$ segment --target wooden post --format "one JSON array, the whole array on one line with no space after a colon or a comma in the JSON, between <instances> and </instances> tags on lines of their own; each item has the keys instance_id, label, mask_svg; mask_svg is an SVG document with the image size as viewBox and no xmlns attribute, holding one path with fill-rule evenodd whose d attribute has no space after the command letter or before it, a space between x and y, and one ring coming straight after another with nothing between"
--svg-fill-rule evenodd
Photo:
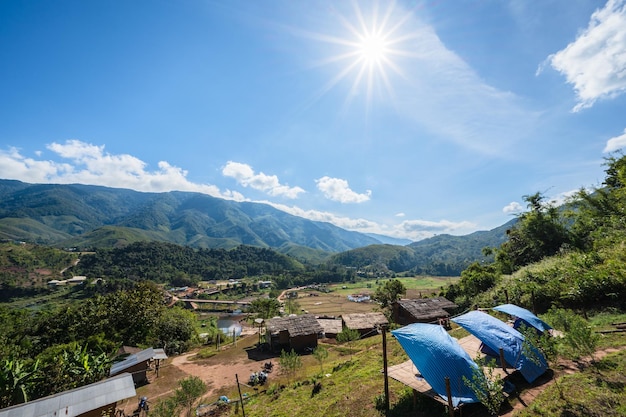
<instances>
[{"instance_id":1,"label":"wooden post","mask_svg":"<svg viewBox=\"0 0 626 417\"><path fill-rule=\"evenodd\" d=\"M448 405L449 415L450 417L454 417L454 411L452 399L452 395L450 381L449 377L445 377L446 393L448 400Z\"/></svg>"},{"instance_id":2,"label":"wooden post","mask_svg":"<svg viewBox=\"0 0 626 417\"><path fill-rule=\"evenodd\" d=\"M531 293L532 306L532 310L533 314L537 314L536 312L535 295L534 290L532 290Z\"/></svg>"},{"instance_id":3,"label":"wooden post","mask_svg":"<svg viewBox=\"0 0 626 417\"><path fill-rule=\"evenodd\" d=\"M238 376L236 373L236 379L237 385L240 401L242 408L242 413L243 417L245 417L245 410L242 396L240 388L239 379L238 381Z\"/></svg>"},{"instance_id":4,"label":"wooden post","mask_svg":"<svg viewBox=\"0 0 626 417\"><path fill-rule=\"evenodd\" d=\"M503 348L499 348L499 353L501 364L502 369L508 374L506 366L506 361L505 361Z\"/></svg>"},{"instance_id":5,"label":"wooden post","mask_svg":"<svg viewBox=\"0 0 626 417\"><path fill-rule=\"evenodd\" d=\"M387 417L389 410L389 397L388 374L387 354L386 341L386 328L383 326L381 327L382 331L383 353L383 360L384 382L385 404L385 414Z\"/></svg>"},{"instance_id":6,"label":"wooden post","mask_svg":"<svg viewBox=\"0 0 626 417\"><path fill-rule=\"evenodd\" d=\"M506 289L504 289L505 298L507 305L509 302L509 297L508 290Z\"/></svg>"}]
</instances>

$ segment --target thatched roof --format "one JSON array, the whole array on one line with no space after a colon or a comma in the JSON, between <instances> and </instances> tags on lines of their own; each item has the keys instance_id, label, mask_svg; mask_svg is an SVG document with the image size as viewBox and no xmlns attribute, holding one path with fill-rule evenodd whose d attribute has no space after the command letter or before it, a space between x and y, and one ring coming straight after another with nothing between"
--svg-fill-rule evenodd
<instances>
[{"instance_id":1,"label":"thatched roof","mask_svg":"<svg viewBox=\"0 0 626 417\"><path fill-rule=\"evenodd\" d=\"M449 312L454 310L459 307L450 301L443 297L438 297L434 298L406 299L398 300L396 303L416 319L422 321L429 320L436 320L440 318L445 318L450 316Z\"/></svg>"},{"instance_id":2,"label":"thatched roof","mask_svg":"<svg viewBox=\"0 0 626 417\"><path fill-rule=\"evenodd\" d=\"M321 333L324 329L322 327L314 316L309 314L304 315L283 317L276 317L269 320L267 325L267 329L270 334L275 334L283 331L287 331L290 337L302 336Z\"/></svg>"},{"instance_id":3,"label":"thatched roof","mask_svg":"<svg viewBox=\"0 0 626 417\"><path fill-rule=\"evenodd\" d=\"M317 321L321 325L323 329L325 334L339 334L342 330L342 319L332 319L318 318Z\"/></svg>"},{"instance_id":4,"label":"thatched roof","mask_svg":"<svg viewBox=\"0 0 626 417\"><path fill-rule=\"evenodd\" d=\"M388 320L382 312L374 312L372 313L358 313L348 314L342 315L342 319L346 327L350 329L357 330L363 330L372 329L380 325L384 326L388 325Z\"/></svg>"}]
</instances>

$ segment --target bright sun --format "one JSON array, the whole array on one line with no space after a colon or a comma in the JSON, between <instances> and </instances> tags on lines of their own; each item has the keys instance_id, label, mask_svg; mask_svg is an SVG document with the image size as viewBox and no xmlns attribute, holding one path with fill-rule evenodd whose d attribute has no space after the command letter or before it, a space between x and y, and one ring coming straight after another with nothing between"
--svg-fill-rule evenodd
<instances>
[{"instance_id":1,"label":"bright sun","mask_svg":"<svg viewBox=\"0 0 626 417\"><path fill-rule=\"evenodd\" d=\"M408 13L402 13L395 10L395 2L388 2L385 10L380 10L376 1L373 8L365 13L360 7L357 1L352 2L354 14L347 17L339 12L335 13L344 31L343 36L335 36L324 34L316 34L316 39L333 44L337 47L337 54L327 57L324 63L344 63L339 68L339 72L327 83L320 93L322 95L344 80L352 79L350 91L346 99L346 104L358 96L365 97L367 108L371 104L374 92L381 93L385 90L389 96L393 96L390 76L393 72L400 76L404 76L394 59L400 56L406 56L411 55L401 48L401 44L409 39L413 38L416 34L402 34L402 27L412 15ZM360 95L361 90L366 96Z\"/></svg>"},{"instance_id":2,"label":"bright sun","mask_svg":"<svg viewBox=\"0 0 626 417\"><path fill-rule=\"evenodd\" d=\"M376 34L368 34L362 37L358 47L358 51L361 60L368 65L381 64L381 62L387 59L386 55L389 51L384 37Z\"/></svg>"}]
</instances>

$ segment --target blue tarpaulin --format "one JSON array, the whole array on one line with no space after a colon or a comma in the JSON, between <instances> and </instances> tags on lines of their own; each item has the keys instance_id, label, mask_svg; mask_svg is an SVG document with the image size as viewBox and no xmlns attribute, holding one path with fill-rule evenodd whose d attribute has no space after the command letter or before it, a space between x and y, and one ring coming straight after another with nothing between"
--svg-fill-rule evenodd
<instances>
[{"instance_id":1,"label":"blue tarpaulin","mask_svg":"<svg viewBox=\"0 0 626 417\"><path fill-rule=\"evenodd\" d=\"M448 401L446 390L445 378L449 377L453 404L454 408L463 403L472 403L479 402L475 394L466 385L463 380L464 375L469 381L473 380L473 373L478 367L472 359L461 347L456 340L449 336L445 329L438 325L419 323L415 323L393 331L392 332L422 376L440 397Z\"/></svg>"},{"instance_id":2,"label":"blue tarpaulin","mask_svg":"<svg viewBox=\"0 0 626 417\"><path fill-rule=\"evenodd\" d=\"M542 332L552 329L552 327L550 326L528 310L513 304L505 304L494 307L493 310L499 311L521 319L527 326L531 326Z\"/></svg>"},{"instance_id":3,"label":"blue tarpaulin","mask_svg":"<svg viewBox=\"0 0 626 417\"><path fill-rule=\"evenodd\" d=\"M472 311L452 319L452 321L464 328L479 339L484 344L495 352L499 352L502 347L505 361L519 371L528 382L532 382L547 370L547 364L543 355L540 351L535 348L531 348L533 353L532 358L528 358L523 351L524 336L519 332L500 320L486 313L479 311Z\"/></svg>"}]
</instances>

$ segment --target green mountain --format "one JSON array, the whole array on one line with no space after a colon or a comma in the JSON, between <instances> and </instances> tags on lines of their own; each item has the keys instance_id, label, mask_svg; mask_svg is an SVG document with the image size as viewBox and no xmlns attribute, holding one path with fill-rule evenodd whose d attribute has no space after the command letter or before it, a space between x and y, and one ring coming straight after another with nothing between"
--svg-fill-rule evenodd
<instances>
[{"instance_id":1,"label":"green mountain","mask_svg":"<svg viewBox=\"0 0 626 417\"><path fill-rule=\"evenodd\" d=\"M491 260L482 254L482 249L486 247L499 247L507 238L506 231L514 225L517 219L513 219L505 224L489 231L479 231L465 236L439 235L403 246L386 244L382 245L377 244L351 250L332 256L328 262L358 269L362 272L375 272L390 271L398 273L407 271L417 274L425 274L443 276L457 276L474 261Z\"/></svg>"},{"instance_id":2,"label":"green mountain","mask_svg":"<svg viewBox=\"0 0 626 417\"><path fill-rule=\"evenodd\" d=\"M97 247L118 247L141 241L159 241L200 248L232 248L242 244L284 250L304 259L321 259L329 254L377 243L376 239L360 233L345 230L328 223L317 222L291 215L264 204L230 201L192 192L145 193L129 190L77 184L67 185L32 184L8 180L0 180L0 239L26 241L60 247L92 248Z\"/></svg>"}]
</instances>

